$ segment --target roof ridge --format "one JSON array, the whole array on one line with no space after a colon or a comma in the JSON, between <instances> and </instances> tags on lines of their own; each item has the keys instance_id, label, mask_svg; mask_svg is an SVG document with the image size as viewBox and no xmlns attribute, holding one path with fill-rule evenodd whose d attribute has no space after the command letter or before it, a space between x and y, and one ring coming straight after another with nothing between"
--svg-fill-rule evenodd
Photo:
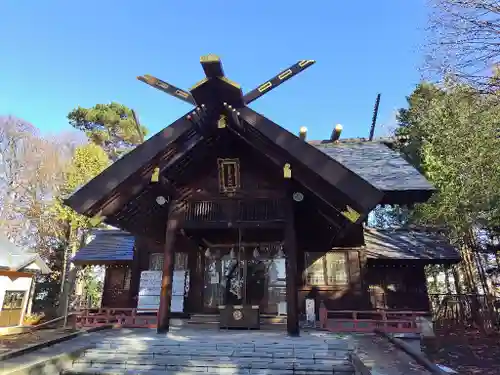
<instances>
[{"instance_id":1,"label":"roof ridge","mask_svg":"<svg viewBox=\"0 0 500 375\"><path fill-rule=\"evenodd\" d=\"M414 232L439 233L445 230L445 228L428 226L406 225L408 226L397 226L386 228L381 228L365 227L364 230L370 232Z\"/></svg>"},{"instance_id":2,"label":"roof ridge","mask_svg":"<svg viewBox=\"0 0 500 375\"><path fill-rule=\"evenodd\" d=\"M388 136L386 137L376 137L371 140L366 137L360 137L342 138L336 141L333 141L329 139L323 140L311 140L306 142L314 145L331 144L355 143L393 143L399 139L399 137L393 136Z\"/></svg>"}]
</instances>

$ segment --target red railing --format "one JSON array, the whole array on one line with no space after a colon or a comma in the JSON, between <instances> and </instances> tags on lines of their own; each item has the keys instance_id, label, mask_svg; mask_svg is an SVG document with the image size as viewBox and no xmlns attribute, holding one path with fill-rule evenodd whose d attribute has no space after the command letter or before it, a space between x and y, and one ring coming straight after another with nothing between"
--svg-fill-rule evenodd
<instances>
[{"instance_id":1,"label":"red railing","mask_svg":"<svg viewBox=\"0 0 500 375\"><path fill-rule=\"evenodd\" d=\"M116 308L101 308L97 309L81 309L76 312L76 327L95 327L112 324L127 328L157 328L157 309Z\"/></svg>"},{"instance_id":2,"label":"red railing","mask_svg":"<svg viewBox=\"0 0 500 375\"><path fill-rule=\"evenodd\" d=\"M379 310L381 311L363 311L341 310L328 310L322 305L319 310L320 328L326 330L333 332L372 332L376 329L389 333L420 333L420 327L418 323L418 318L429 314L426 312Z\"/></svg>"}]
</instances>

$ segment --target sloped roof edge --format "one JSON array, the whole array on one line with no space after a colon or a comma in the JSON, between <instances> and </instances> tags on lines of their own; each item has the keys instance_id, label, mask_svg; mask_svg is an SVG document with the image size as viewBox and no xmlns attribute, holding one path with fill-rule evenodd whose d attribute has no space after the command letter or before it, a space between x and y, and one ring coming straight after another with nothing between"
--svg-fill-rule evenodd
<instances>
[{"instance_id":1,"label":"sloped roof edge","mask_svg":"<svg viewBox=\"0 0 500 375\"><path fill-rule=\"evenodd\" d=\"M40 269L43 274L51 273L51 270L39 255L35 253L26 251L12 242L6 237L4 235L0 235L0 269L15 271L21 271L34 262Z\"/></svg>"}]
</instances>

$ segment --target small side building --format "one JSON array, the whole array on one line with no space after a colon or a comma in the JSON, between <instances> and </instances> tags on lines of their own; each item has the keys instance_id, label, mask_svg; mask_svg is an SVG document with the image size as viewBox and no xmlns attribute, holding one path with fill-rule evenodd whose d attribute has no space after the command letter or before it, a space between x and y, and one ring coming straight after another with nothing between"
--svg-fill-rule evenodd
<instances>
[{"instance_id":1,"label":"small side building","mask_svg":"<svg viewBox=\"0 0 500 375\"><path fill-rule=\"evenodd\" d=\"M45 274L49 274L51 270L38 254L23 249L15 245L5 237L0 234L0 327L10 327L22 325L23 319L26 314L30 312L34 289L35 277L38 273Z\"/></svg>"}]
</instances>

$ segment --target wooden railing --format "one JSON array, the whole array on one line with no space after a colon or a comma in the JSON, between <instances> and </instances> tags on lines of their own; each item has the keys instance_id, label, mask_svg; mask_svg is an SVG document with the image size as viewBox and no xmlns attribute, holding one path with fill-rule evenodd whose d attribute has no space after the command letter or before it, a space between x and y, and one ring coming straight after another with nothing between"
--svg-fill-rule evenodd
<instances>
[{"instance_id":1,"label":"wooden railing","mask_svg":"<svg viewBox=\"0 0 500 375\"><path fill-rule=\"evenodd\" d=\"M419 317L428 315L428 312L398 311L385 310L377 311L363 311L341 310L327 310L325 306L321 306L319 312L320 328L326 330L333 332L372 332L376 329L389 333L420 333L420 328L418 322Z\"/></svg>"},{"instance_id":2,"label":"wooden railing","mask_svg":"<svg viewBox=\"0 0 500 375\"><path fill-rule=\"evenodd\" d=\"M76 311L76 327L97 327L111 324L120 326L126 328L156 328L157 324L157 309L116 308L101 308L97 309L83 309Z\"/></svg>"}]
</instances>

